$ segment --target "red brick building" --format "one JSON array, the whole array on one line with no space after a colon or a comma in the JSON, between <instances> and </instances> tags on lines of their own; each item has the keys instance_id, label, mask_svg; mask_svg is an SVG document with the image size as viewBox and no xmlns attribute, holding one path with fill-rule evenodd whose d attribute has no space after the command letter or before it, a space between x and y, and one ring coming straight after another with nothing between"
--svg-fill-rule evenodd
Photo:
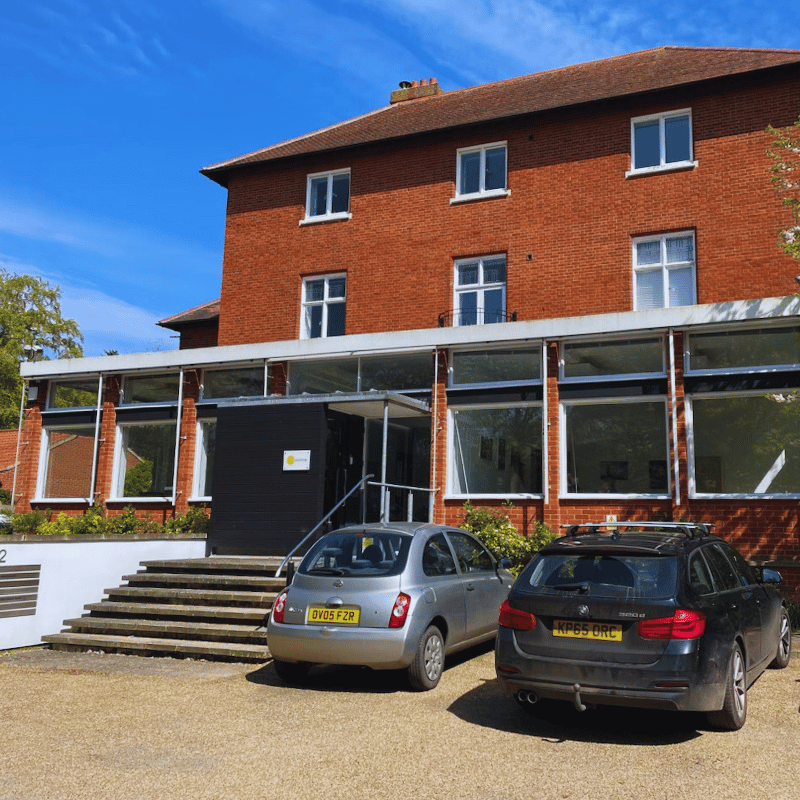
<instances>
[{"instance_id":1,"label":"red brick building","mask_svg":"<svg viewBox=\"0 0 800 800\"><path fill-rule=\"evenodd\" d=\"M212 506L211 547L221 552L283 552L368 473L375 477L351 497L335 520L414 515L459 523L465 500L495 506L510 498L513 520L524 533L539 519L552 526L607 517L703 520L755 557L790 569L800 558L800 404L779 401L800 385L800 300L794 295L799 265L775 246L780 230L790 222L768 179L766 125L789 126L800 114L800 51L708 49L665 47L448 93L431 79L402 85L383 109L202 170L228 192L221 299L161 322L181 334L181 351L25 365L25 374L40 390L29 409L17 503L81 509L91 500L115 509L131 504L153 515L168 515L193 503ZM55 498L46 478L58 433L77 429L95 441L85 492L79 497ZM152 466L135 484L127 474L132 452Z\"/></svg>"}]
</instances>

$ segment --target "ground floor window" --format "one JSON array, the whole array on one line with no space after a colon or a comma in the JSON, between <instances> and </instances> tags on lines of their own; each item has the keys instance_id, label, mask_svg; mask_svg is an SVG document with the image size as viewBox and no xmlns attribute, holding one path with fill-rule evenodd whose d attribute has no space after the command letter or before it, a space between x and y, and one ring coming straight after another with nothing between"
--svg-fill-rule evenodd
<instances>
[{"instance_id":1,"label":"ground floor window","mask_svg":"<svg viewBox=\"0 0 800 800\"><path fill-rule=\"evenodd\" d=\"M515 406L467 407L451 409L449 462L450 466L449 494L476 496L483 495L504 497L519 494L542 494L542 410L540 404Z\"/></svg>"},{"instance_id":2,"label":"ground floor window","mask_svg":"<svg viewBox=\"0 0 800 800\"><path fill-rule=\"evenodd\" d=\"M174 475L176 423L172 422L121 424L118 431L116 497L129 498L171 497L173 491Z\"/></svg>"},{"instance_id":3,"label":"ground floor window","mask_svg":"<svg viewBox=\"0 0 800 800\"><path fill-rule=\"evenodd\" d=\"M88 498L92 496L91 482L95 435L95 427L91 425L53 428L45 429L44 438L42 481L39 493L41 497L49 499Z\"/></svg>"},{"instance_id":4,"label":"ground floor window","mask_svg":"<svg viewBox=\"0 0 800 800\"><path fill-rule=\"evenodd\" d=\"M764 392L737 395L692 396L690 404L690 461L692 468L690 490L697 495L716 494L800 495L800 403L779 402Z\"/></svg>"},{"instance_id":5,"label":"ground floor window","mask_svg":"<svg viewBox=\"0 0 800 800\"><path fill-rule=\"evenodd\" d=\"M561 494L667 495L669 490L668 449L666 403L663 398L645 401L621 400L571 402L562 404L562 425L564 448L562 460Z\"/></svg>"},{"instance_id":6,"label":"ground floor window","mask_svg":"<svg viewBox=\"0 0 800 800\"><path fill-rule=\"evenodd\" d=\"M197 426L196 455L194 477L194 495L196 499L211 498L215 448L216 444L216 420L201 420Z\"/></svg>"}]
</instances>

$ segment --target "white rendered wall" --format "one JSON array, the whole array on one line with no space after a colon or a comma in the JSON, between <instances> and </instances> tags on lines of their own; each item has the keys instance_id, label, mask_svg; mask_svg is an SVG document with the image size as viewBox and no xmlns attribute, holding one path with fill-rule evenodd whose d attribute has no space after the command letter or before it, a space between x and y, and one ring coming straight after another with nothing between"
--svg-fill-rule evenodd
<instances>
[{"instance_id":1,"label":"white rendered wall","mask_svg":"<svg viewBox=\"0 0 800 800\"><path fill-rule=\"evenodd\" d=\"M10 568L29 565L40 566L40 576L35 615L0 617L0 650L41 644L41 636L60 632L63 628L63 620L82 616L85 604L101 601L105 588L115 588L123 584L122 576L135 573L141 561L205 557L205 538L160 540L126 539L83 541L41 541L9 541L10 537L0 537L0 576ZM1 601L13 587L0 593Z\"/></svg>"}]
</instances>

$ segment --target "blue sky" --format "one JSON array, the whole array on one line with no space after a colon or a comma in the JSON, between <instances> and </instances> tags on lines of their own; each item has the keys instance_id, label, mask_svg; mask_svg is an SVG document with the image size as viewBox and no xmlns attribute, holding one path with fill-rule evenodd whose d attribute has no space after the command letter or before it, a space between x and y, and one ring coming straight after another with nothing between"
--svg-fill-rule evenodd
<instances>
[{"instance_id":1,"label":"blue sky","mask_svg":"<svg viewBox=\"0 0 800 800\"><path fill-rule=\"evenodd\" d=\"M85 335L85 355L172 349L178 342L154 322L219 296L226 192L197 172L200 168L384 106L400 80L436 77L445 91L661 45L800 48L796 1L749 2L579 2L572 0L243 0L6 0L0 7L0 268L40 276L61 288L63 313L75 319Z\"/></svg>"}]
</instances>

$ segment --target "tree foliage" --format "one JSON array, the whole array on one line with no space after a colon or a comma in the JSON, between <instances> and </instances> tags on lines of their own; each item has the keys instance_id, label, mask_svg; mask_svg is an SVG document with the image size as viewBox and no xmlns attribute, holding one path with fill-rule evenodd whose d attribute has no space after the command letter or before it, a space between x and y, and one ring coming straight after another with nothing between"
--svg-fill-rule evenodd
<instances>
[{"instance_id":1,"label":"tree foliage","mask_svg":"<svg viewBox=\"0 0 800 800\"><path fill-rule=\"evenodd\" d=\"M800 260L800 117L793 125L778 129L768 126L767 132L775 138L766 152L772 163L770 170L771 181L784 205L790 209L793 224L781 232L780 245L783 251Z\"/></svg>"},{"instance_id":2,"label":"tree foliage","mask_svg":"<svg viewBox=\"0 0 800 800\"><path fill-rule=\"evenodd\" d=\"M12 274L0 268L0 428L17 427L22 382L19 373L19 361L43 358L72 358L81 356L83 337L75 321L62 316L60 304L61 290L38 277Z\"/></svg>"}]
</instances>

